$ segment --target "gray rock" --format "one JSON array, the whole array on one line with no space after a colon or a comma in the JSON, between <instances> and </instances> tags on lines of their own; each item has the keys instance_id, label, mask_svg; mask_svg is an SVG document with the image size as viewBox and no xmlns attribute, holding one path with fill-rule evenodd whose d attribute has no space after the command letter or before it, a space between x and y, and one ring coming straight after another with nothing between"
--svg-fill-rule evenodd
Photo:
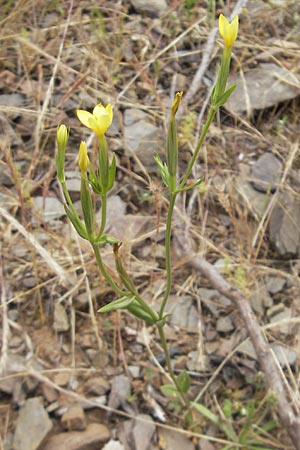
<instances>
[{"instance_id":1,"label":"gray rock","mask_svg":"<svg viewBox=\"0 0 300 450\"><path fill-rule=\"evenodd\" d=\"M300 244L300 230L299 226L300 220L300 201L288 192L284 192L279 194L277 202L271 213L269 224L269 229L270 241L280 256L287 257L295 256L299 254Z\"/></svg>"},{"instance_id":2,"label":"gray rock","mask_svg":"<svg viewBox=\"0 0 300 450\"><path fill-rule=\"evenodd\" d=\"M143 414L139 414L135 419L129 420L123 423L121 427L120 426L119 438L125 446L125 448L132 449L132 448L140 450L151 450L152 446L151 441L155 431L155 426L153 420L150 416ZM140 418L141 420L137 420Z\"/></svg>"},{"instance_id":3,"label":"gray rock","mask_svg":"<svg viewBox=\"0 0 300 450\"><path fill-rule=\"evenodd\" d=\"M20 410L16 426L13 442L13 450L35 450L41 447L52 427L52 423L48 416L48 414L44 408L41 397L29 398Z\"/></svg>"},{"instance_id":4,"label":"gray rock","mask_svg":"<svg viewBox=\"0 0 300 450\"><path fill-rule=\"evenodd\" d=\"M243 80L240 75L230 77L228 85L237 83L237 87L233 92L226 104L226 108L236 113L241 113L250 110L267 108L283 101L294 98L300 94L300 85L299 80L296 75L287 70L272 63L261 63L254 69L250 69L244 76Z\"/></svg>"},{"instance_id":5,"label":"gray rock","mask_svg":"<svg viewBox=\"0 0 300 450\"><path fill-rule=\"evenodd\" d=\"M232 320L230 316L226 316L224 317L220 317L217 321L217 331L220 332L224 332L224 333L232 331L234 328L234 326Z\"/></svg>"},{"instance_id":6,"label":"gray rock","mask_svg":"<svg viewBox=\"0 0 300 450\"><path fill-rule=\"evenodd\" d=\"M53 329L57 332L65 332L69 330L70 326L69 320L65 308L61 303L57 302L55 302L54 307L54 318Z\"/></svg>"},{"instance_id":7,"label":"gray rock","mask_svg":"<svg viewBox=\"0 0 300 450\"><path fill-rule=\"evenodd\" d=\"M285 321L291 319L292 315L291 309L287 308L283 308L285 309L277 314L273 315L270 321L272 323L277 323L278 321L278 328L282 334L287 335L292 333L293 332L291 326L289 322L280 323L281 321Z\"/></svg>"},{"instance_id":8,"label":"gray rock","mask_svg":"<svg viewBox=\"0 0 300 450\"><path fill-rule=\"evenodd\" d=\"M125 126L124 135L125 143L126 147L136 155L148 171L149 170L156 170L157 166L153 157L153 152L158 151L165 146L162 130L148 121L147 119L135 120L132 110L129 115L129 112L125 113L125 122L129 122L131 125ZM138 116L142 115L140 110L133 110L138 112ZM126 118L126 113L130 116Z\"/></svg>"},{"instance_id":9,"label":"gray rock","mask_svg":"<svg viewBox=\"0 0 300 450\"><path fill-rule=\"evenodd\" d=\"M248 339L245 341L239 346L238 351L239 352L244 354L249 357L250 357L255 360L257 360L257 355L254 347L250 339Z\"/></svg>"},{"instance_id":10,"label":"gray rock","mask_svg":"<svg viewBox=\"0 0 300 450\"><path fill-rule=\"evenodd\" d=\"M220 294L217 290L204 288L200 288L199 290L198 288L198 294L200 298L200 299L215 317L217 317L220 315L221 311L229 307L231 304L230 300L228 299L224 296Z\"/></svg>"},{"instance_id":11,"label":"gray rock","mask_svg":"<svg viewBox=\"0 0 300 450\"><path fill-rule=\"evenodd\" d=\"M77 431L65 432L57 434L49 438L43 446L43 450L56 450L60 449L75 450L94 450L101 448L102 444L108 441L110 437L110 433L108 428L104 425L96 423L90 423L85 431Z\"/></svg>"},{"instance_id":12,"label":"gray rock","mask_svg":"<svg viewBox=\"0 0 300 450\"><path fill-rule=\"evenodd\" d=\"M198 332L198 317L197 310L193 302L191 297L187 296L179 297L171 295L168 301L166 308L166 312L172 313L168 320L168 324L179 327L181 329L185 329L190 332Z\"/></svg>"},{"instance_id":13,"label":"gray rock","mask_svg":"<svg viewBox=\"0 0 300 450\"><path fill-rule=\"evenodd\" d=\"M36 209L40 214L43 221L48 222L59 218L65 216L65 211L62 203L55 197L46 197L38 196L33 198L34 204Z\"/></svg>"},{"instance_id":14,"label":"gray rock","mask_svg":"<svg viewBox=\"0 0 300 450\"><path fill-rule=\"evenodd\" d=\"M281 366L281 367L285 367L294 365L297 360L297 352L292 349L287 348L279 344L275 344L271 345L271 348L274 352L278 361Z\"/></svg>"},{"instance_id":15,"label":"gray rock","mask_svg":"<svg viewBox=\"0 0 300 450\"><path fill-rule=\"evenodd\" d=\"M286 283L286 279L282 277L274 276L268 276L266 279L266 284L268 291L272 294L276 294L279 292L281 292L284 287Z\"/></svg>"},{"instance_id":16,"label":"gray rock","mask_svg":"<svg viewBox=\"0 0 300 450\"><path fill-rule=\"evenodd\" d=\"M244 164L239 164L239 174L236 178L234 184L233 182L232 188L240 194L241 202L247 205L254 215L261 218L267 207L271 197L264 193L259 192L252 186L251 182L250 167Z\"/></svg>"},{"instance_id":17,"label":"gray rock","mask_svg":"<svg viewBox=\"0 0 300 450\"><path fill-rule=\"evenodd\" d=\"M126 411L132 413L132 409L128 402L128 399L131 394L131 384L129 378L124 375L119 375L114 377L112 381L111 391L109 399L109 407L116 409L121 406Z\"/></svg>"},{"instance_id":18,"label":"gray rock","mask_svg":"<svg viewBox=\"0 0 300 450\"><path fill-rule=\"evenodd\" d=\"M267 308L272 306L273 305L273 301L266 286L264 285L258 285L255 290L252 296L251 297L251 303L254 310L261 316L264 314L264 308Z\"/></svg>"},{"instance_id":19,"label":"gray rock","mask_svg":"<svg viewBox=\"0 0 300 450\"><path fill-rule=\"evenodd\" d=\"M168 8L168 6L165 0L131 0L131 4L132 4L136 12L138 13L147 15L151 17L158 17L162 14L166 12Z\"/></svg>"},{"instance_id":20,"label":"gray rock","mask_svg":"<svg viewBox=\"0 0 300 450\"><path fill-rule=\"evenodd\" d=\"M276 188L277 184L280 182L280 178L282 170L282 164L280 160L276 156L271 153L266 153L259 158L252 167L251 175L254 188L261 192L267 193L268 192L273 192Z\"/></svg>"}]
</instances>

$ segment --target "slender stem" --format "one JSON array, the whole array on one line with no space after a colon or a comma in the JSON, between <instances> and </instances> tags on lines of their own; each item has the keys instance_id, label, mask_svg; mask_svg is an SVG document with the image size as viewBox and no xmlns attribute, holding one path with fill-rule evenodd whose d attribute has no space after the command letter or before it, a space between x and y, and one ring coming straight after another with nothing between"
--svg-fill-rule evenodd
<instances>
[{"instance_id":1,"label":"slender stem","mask_svg":"<svg viewBox=\"0 0 300 450\"><path fill-rule=\"evenodd\" d=\"M119 295L124 295L125 292L121 289L119 288L110 275L106 269L103 263L101 255L99 249L97 245L91 242L98 266L101 272L106 280L116 293L121 294Z\"/></svg>"},{"instance_id":2,"label":"slender stem","mask_svg":"<svg viewBox=\"0 0 300 450\"><path fill-rule=\"evenodd\" d=\"M104 231L106 223L107 213L107 196L106 194L102 194L101 197L101 221L100 228L98 233L97 238L100 238L102 235Z\"/></svg>"},{"instance_id":3,"label":"slender stem","mask_svg":"<svg viewBox=\"0 0 300 450\"><path fill-rule=\"evenodd\" d=\"M64 195L68 205L73 213L73 214L77 216L77 213L75 209L71 198L69 194L69 192L66 185L65 181L61 181L61 185L63 190Z\"/></svg>"},{"instance_id":4,"label":"slender stem","mask_svg":"<svg viewBox=\"0 0 300 450\"><path fill-rule=\"evenodd\" d=\"M166 231L165 241L166 257L166 265L167 281L166 290L160 308L159 317L162 318L167 301L171 291L172 281L171 253L171 239L172 219L175 203L177 192L170 192L170 198L167 218Z\"/></svg>"},{"instance_id":5,"label":"slender stem","mask_svg":"<svg viewBox=\"0 0 300 450\"><path fill-rule=\"evenodd\" d=\"M178 191L179 190L184 187L189 177L195 162L198 156L199 152L207 133L211 123L213 119L216 112L216 108L212 107L211 107L209 111L209 114L206 122L202 130L201 134L199 138L192 157L189 163L184 176L180 183L178 187Z\"/></svg>"},{"instance_id":6,"label":"slender stem","mask_svg":"<svg viewBox=\"0 0 300 450\"><path fill-rule=\"evenodd\" d=\"M167 342L163 328L163 325L159 324L157 324L157 328L159 333L161 344L162 345L166 360L166 364L168 369L169 374L176 388L180 395L182 401L189 410L190 407L189 402L186 398L182 392L178 383L172 367L170 355L168 346Z\"/></svg>"}]
</instances>

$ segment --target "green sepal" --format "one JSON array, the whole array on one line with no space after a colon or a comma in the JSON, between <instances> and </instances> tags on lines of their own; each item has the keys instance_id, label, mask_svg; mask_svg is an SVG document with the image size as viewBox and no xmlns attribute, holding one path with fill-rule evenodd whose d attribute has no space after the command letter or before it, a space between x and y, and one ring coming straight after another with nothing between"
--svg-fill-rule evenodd
<instances>
[{"instance_id":1,"label":"green sepal","mask_svg":"<svg viewBox=\"0 0 300 450\"><path fill-rule=\"evenodd\" d=\"M100 179L97 172L97 174L96 174L93 169L91 165L89 168L89 181L92 188L95 193L99 195L103 195L103 187L100 181Z\"/></svg>"},{"instance_id":2,"label":"green sepal","mask_svg":"<svg viewBox=\"0 0 300 450\"><path fill-rule=\"evenodd\" d=\"M175 385L171 384L167 384L160 386L160 389L163 394L167 397L174 398L179 398L180 396L180 394L177 389Z\"/></svg>"},{"instance_id":3,"label":"green sepal","mask_svg":"<svg viewBox=\"0 0 300 450\"><path fill-rule=\"evenodd\" d=\"M83 224L80 220L77 214L75 214L70 210L66 204L64 204L64 207L66 214L73 225L78 235L84 239L89 240L86 230L85 226Z\"/></svg>"},{"instance_id":4,"label":"green sepal","mask_svg":"<svg viewBox=\"0 0 300 450\"><path fill-rule=\"evenodd\" d=\"M218 108L224 105L227 101L230 96L235 89L237 85L238 84L234 84L228 88L223 94L220 98L216 99L214 104L212 105L216 108Z\"/></svg>"},{"instance_id":5,"label":"green sepal","mask_svg":"<svg viewBox=\"0 0 300 450\"><path fill-rule=\"evenodd\" d=\"M127 310L133 315L138 318L143 320L148 324L152 324L156 323L156 320L150 315L148 311L145 311L141 305L136 301L133 301L127 308Z\"/></svg>"},{"instance_id":6,"label":"green sepal","mask_svg":"<svg viewBox=\"0 0 300 450\"><path fill-rule=\"evenodd\" d=\"M135 298L134 296L132 297L130 297L124 296L120 298L116 300L115 300L104 306L99 309L98 312L103 313L105 313L121 309L127 309L128 306L133 302Z\"/></svg>"},{"instance_id":7,"label":"green sepal","mask_svg":"<svg viewBox=\"0 0 300 450\"><path fill-rule=\"evenodd\" d=\"M116 172L116 159L115 154L113 154L112 161L110 167L109 166L108 183L107 192L111 190L114 185Z\"/></svg>"},{"instance_id":8,"label":"green sepal","mask_svg":"<svg viewBox=\"0 0 300 450\"><path fill-rule=\"evenodd\" d=\"M86 228L86 230L88 234L88 236L92 236L93 235L94 227L94 219L93 204L91 195L86 174L82 174L81 177L81 185L80 196L82 211Z\"/></svg>"},{"instance_id":9,"label":"green sepal","mask_svg":"<svg viewBox=\"0 0 300 450\"><path fill-rule=\"evenodd\" d=\"M169 170L166 164L167 163L163 163L157 152L154 152L154 158L157 164L163 181L166 186L169 187L170 183L170 175Z\"/></svg>"},{"instance_id":10,"label":"green sepal","mask_svg":"<svg viewBox=\"0 0 300 450\"><path fill-rule=\"evenodd\" d=\"M183 393L187 393L190 387L190 381L191 383L190 377L186 370L183 370L179 375L177 378L178 387L181 392Z\"/></svg>"}]
</instances>

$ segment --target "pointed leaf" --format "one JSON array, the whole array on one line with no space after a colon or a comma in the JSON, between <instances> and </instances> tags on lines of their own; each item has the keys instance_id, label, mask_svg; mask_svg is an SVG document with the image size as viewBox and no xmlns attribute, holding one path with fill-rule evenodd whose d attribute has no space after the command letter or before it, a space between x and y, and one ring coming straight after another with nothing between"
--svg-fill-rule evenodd
<instances>
[{"instance_id":1,"label":"pointed leaf","mask_svg":"<svg viewBox=\"0 0 300 450\"><path fill-rule=\"evenodd\" d=\"M187 393L190 387L190 377L186 370L183 370L179 375L177 379L178 385L182 393Z\"/></svg>"},{"instance_id":2,"label":"pointed leaf","mask_svg":"<svg viewBox=\"0 0 300 450\"><path fill-rule=\"evenodd\" d=\"M99 309L98 312L103 313L105 313L113 311L120 309L127 309L128 306L134 301L134 297L128 297L124 296L120 298L116 300L115 300L104 306Z\"/></svg>"},{"instance_id":3,"label":"pointed leaf","mask_svg":"<svg viewBox=\"0 0 300 450\"><path fill-rule=\"evenodd\" d=\"M218 99L217 99L215 104L213 105L217 108L224 105L232 93L235 89L237 85L238 84L233 84L230 88L225 91L223 95Z\"/></svg>"},{"instance_id":4,"label":"pointed leaf","mask_svg":"<svg viewBox=\"0 0 300 450\"><path fill-rule=\"evenodd\" d=\"M73 214L73 212L68 208L66 204L65 203L64 208L66 213L69 219L73 225L79 236L83 238L84 239L88 240L87 232L86 231L85 227L82 223L77 215Z\"/></svg>"}]
</instances>

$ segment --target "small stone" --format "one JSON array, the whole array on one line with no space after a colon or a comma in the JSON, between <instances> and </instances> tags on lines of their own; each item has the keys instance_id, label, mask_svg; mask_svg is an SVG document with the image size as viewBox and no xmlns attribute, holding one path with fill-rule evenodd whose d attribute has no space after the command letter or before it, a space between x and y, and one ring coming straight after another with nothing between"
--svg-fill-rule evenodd
<instances>
[{"instance_id":1,"label":"small stone","mask_svg":"<svg viewBox=\"0 0 300 450\"><path fill-rule=\"evenodd\" d=\"M169 317L168 321L170 325L179 327L181 329L185 329L189 332L194 332L194 333L198 331L198 317L197 310L195 306L191 297L187 296L183 296L179 297L172 294L169 298L166 308L166 312L171 313L170 319Z\"/></svg>"},{"instance_id":2,"label":"small stone","mask_svg":"<svg viewBox=\"0 0 300 450\"><path fill-rule=\"evenodd\" d=\"M217 331L220 332L226 333L232 331L233 331L234 327L232 320L230 316L224 316L226 317L222 317L217 320Z\"/></svg>"},{"instance_id":3,"label":"small stone","mask_svg":"<svg viewBox=\"0 0 300 450\"><path fill-rule=\"evenodd\" d=\"M290 324L288 320L292 318L292 314L291 309L287 308L283 308L285 309L281 312L277 314L273 315L270 322L274 324L278 322L278 328L282 334L287 335L292 333L293 332ZM284 322L285 323L281 323L283 320Z\"/></svg>"},{"instance_id":4,"label":"small stone","mask_svg":"<svg viewBox=\"0 0 300 450\"><path fill-rule=\"evenodd\" d=\"M109 407L116 409L122 406L125 411L128 411L132 409L129 405L128 400L131 394L131 384L129 378L124 375L117 375L112 381L111 391L109 399Z\"/></svg>"},{"instance_id":5,"label":"small stone","mask_svg":"<svg viewBox=\"0 0 300 450\"><path fill-rule=\"evenodd\" d=\"M104 425L96 423L93 423L87 426L86 430L82 431L73 431L60 433L50 437L43 446L43 450L56 450L60 449L75 450L86 450L99 449L104 443L108 441L110 437L110 433L108 428Z\"/></svg>"},{"instance_id":6,"label":"small stone","mask_svg":"<svg viewBox=\"0 0 300 450\"><path fill-rule=\"evenodd\" d=\"M95 377L88 380L84 385L84 390L87 394L99 396L106 394L109 390L110 389L110 385L108 381L102 377L98 376L100 377Z\"/></svg>"},{"instance_id":7,"label":"small stone","mask_svg":"<svg viewBox=\"0 0 300 450\"><path fill-rule=\"evenodd\" d=\"M279 344L274 344L270 347L274 352L278 361L281 366L281 367L285 367L294 365L297 360L297 352L296 352L292 349L287 348Z\"/></svg>"},{"instance_id":8,"label":"small stone","mask_svg":"<svg viewBox=\"0 0 300 450\"><path fill-rule=\"evenodd\" d=\"M282 163L276 156L271 153L266 153L259 157L259 158L252 167L251 175L252 179L251 180L252 184L256 190L266 193L270 192L274 192L275 189L280 180L282 169Z\"/></svg>"},{"instance_id":9,"label":"small stone","mask_svg":"<svg viewBox=\"0 0 300 450\"><path fill-rule=\"evenodd\" d=\"M267 276L266 282L267 288L270 293L274 295L275 294L282 291L286 283L286 279L282 277L274 276L269 276L268 278Z\"/></svg>"},{"instance_id":10,"label":"small stone","mask_svg":"<svg viewBox=\"0 0 300 450\"><path fill-rule=\"evenodd\" d=\"M271 243L275 248L279 255L285 258L298 255L300 252L300 231L299 227L300 219L300 203L299 199L294 197L290 192L284 192L278 195L278 200L273 209L270 218L269 225L270 239Z\"/></svg>"},{"instance_id":11,"label":"small stone","mask_svg":"<svg viewBox=\"0 0 300 450\"><path fill-rule=\"evenodd\" d=\"M65 211L62 203L55 197L48 197L36 196L38 197L33 197L34 204L36 209L39 210L40 213L43 221L48 222L59 218L65 216Z\"/></svg>"},{"instance_id":12,"label":"small stone","mask_svg":"<svg viewBox=\"0 0 300 450\"><path fill-rule=\"evenodd\" d=\"M41 388L42 394L45 399L48 403L52 403L56 401L58 398L58 394L56 389L55 389L51 386L45 383L42 383Z\"/></svg>"},{"instance_id":13,"label":"small stone","mask_svg":"<svg viewBox=\"0 0 300 450\"><path fill-rule=\"evenodd\" d=\"M144 14L148 16L153 18L158 17L162 14L168 11L168 6L165 0L131 0L131 2L133 6L137 13Z\"/></svg>"},{"instance_id":14,"label":"small stone","mask_svg":"<svg viewBox=\"0 0 300 450\"><path fill-rule=\"evenodd\" d=\"M54 305L54 318L53 329L57 332L65 332L69 330L70 326L68 316L64 307L61 303L56 302Z\"/></svg>"},{"instance_id":15,"label":"small stone","mask_svg":"<svg viewBox=\"0 0 300 450\"><path fill-rule=\"evenodd\" d=\"M140 377L141 367L132 365L130 365L129 364L128 369L130 373L133 378L138 378Z\"/></svg>"},{"instance_id":16,"label":"small stone","mask_svg":"<svg viewBox=\"0 0 300 450\"><path fill-rule=\"evenodd\" d=\"M109 357L107 351L101 351L94 349L90 348L86 350L86 353L92 365L97 369L102 369L107 366L107 365L109 361Z\"/></svg>"},{"instance_id":17,"label":"small stone","mask_svg":"<svg viewBox=\"0 0 300 450\"><path fill-rule=\"evenodd\" d=\"M62 415L61 420L61 421L63 428L69 431L80 431L85 430L87 426L86 419L84 412L84 411L81 405L77 403L71 405L70 406L66 412Z\"/></svg>"},{"instance_id":18,"label":"small stone","mask_svg":"<svg viewBox=\"0 0 300 450\"><path fill-rule=\"evenodd\" d=\"M52 423L46 411L43 406L42 397L29 398L20 410L16 426L13 442L13 446L14 450L36 450L41 447L47 436L52 428Z\"/></svg>"}]
</instances>

